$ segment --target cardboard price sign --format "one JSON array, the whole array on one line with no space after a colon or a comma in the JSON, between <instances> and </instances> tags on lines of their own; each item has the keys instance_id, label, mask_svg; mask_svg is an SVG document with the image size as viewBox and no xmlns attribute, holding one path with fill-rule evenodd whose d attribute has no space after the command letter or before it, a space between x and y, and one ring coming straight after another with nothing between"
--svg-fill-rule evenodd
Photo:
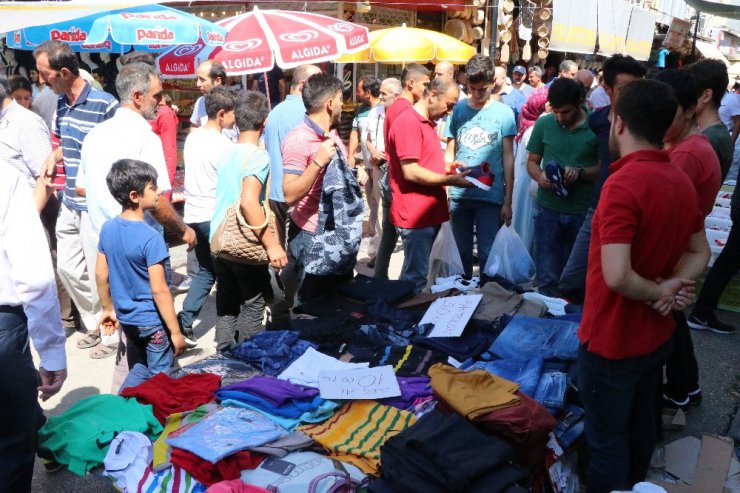
<instances>
[{"instance_id":1,"label":"cardboard price sign","mask_svg":"<svg viewBox=\"0 0 740 493\"><path fill-rule=\"evenodd\" d=\"M319 384L320 396L325 399L376 399L401 396L401 392L395 375L391 366L385 366L352 370L332 370L319 372Z\"/></svg>"}]
</instances>

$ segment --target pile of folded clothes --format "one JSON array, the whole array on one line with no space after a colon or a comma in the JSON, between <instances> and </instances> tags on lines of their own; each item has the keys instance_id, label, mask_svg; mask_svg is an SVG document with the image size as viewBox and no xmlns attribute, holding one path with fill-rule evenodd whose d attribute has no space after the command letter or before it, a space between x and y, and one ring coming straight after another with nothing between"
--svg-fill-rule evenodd
<instances>
[{"instance_id":1,"label":"pile of folded clothes","mask_svg":"<svg viewBox=\"0 0 740 493\"><path fill-rule=\"evenodd\" d=\"M291 329L261 332L226 353L209 356L168 375L159 374L137 386L124 389L120 396L98 395L82 399L62 415L51 417L40 431L40 456L64 465L77 475L104 467L104 473L121 491L224 492L297 492L320 491L518 493L535 490L547 480L553 442L566 450L578 446L583 429L583 414L571 376L578 347L578 315L562 315L560 302L529 295L493 281L465 292L483 297L459 337L430 337L434 325L420 323L430 303L440 296L456 296L455 290L412 297L413 289L406 283L359 276L330 299L313 300L296 308ZM380 367L389 373L400 390L389 397L362 400L322 398L322 371L358 372Z\"/></svg>"}]
</instances>

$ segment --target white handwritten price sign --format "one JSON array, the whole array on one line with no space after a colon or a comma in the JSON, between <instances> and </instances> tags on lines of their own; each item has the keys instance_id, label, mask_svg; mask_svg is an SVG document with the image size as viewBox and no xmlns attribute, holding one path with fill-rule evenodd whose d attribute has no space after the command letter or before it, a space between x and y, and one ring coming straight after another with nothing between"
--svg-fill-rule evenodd
<instances>
[{"instance_id":1,"label":"white handwritten price sign","mask_svg":"<svg viewBox=\"0 0 740 493\"><path fill-rule=\"evenodd\" d=\"M429 323L435 325L428 337L457 337L461 335L466 325L474 312L483 295L463 295L436 299L431 305L420 322L420 324Z\"/></svg>"},{"instance_id":2,"label":"white handwritten price sign","mask_svg":"<svg viewBox=\"0 0 740 493\"><path fill-rule=\"evenodd\" d=\"M325 399L377 399L400 396L401 392L395 375L390 365L371 368L350 370L328 370L319 372L319 386L320 396Z\"/></svg>"}]
</instances>

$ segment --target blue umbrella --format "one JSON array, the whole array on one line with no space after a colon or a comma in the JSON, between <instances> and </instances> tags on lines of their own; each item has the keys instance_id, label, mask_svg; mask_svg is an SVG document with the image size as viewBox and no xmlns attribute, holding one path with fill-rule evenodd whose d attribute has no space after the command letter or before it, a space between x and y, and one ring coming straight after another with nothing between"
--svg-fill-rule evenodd
<instances>
[{"instance_id":1,"label":"blue umbrella","mask_svg":"<svg viewBox=\"0 0 740 493\"><path fill-rule=\"evenodd\" d=\"M110 11L50 25L30 27L8 33L7 40L8 46L15 49L32 50L46 40L58 40L66 42L76 51L111 52L125 52L134 47L140 51L160 51L172 45L191 44L201 41L208 45L219 46L225 42L226 31L223 27L195 16L167 7L155 4Z\"/></svg>"}]
</instances>

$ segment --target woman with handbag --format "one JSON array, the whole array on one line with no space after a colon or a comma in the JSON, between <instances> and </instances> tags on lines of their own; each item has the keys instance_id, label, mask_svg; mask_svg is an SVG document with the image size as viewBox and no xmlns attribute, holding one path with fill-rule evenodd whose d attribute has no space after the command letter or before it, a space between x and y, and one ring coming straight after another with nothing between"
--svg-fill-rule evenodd
<instances>
[{"instance_id":1,"label":"woman with handbag","mask_svg":"<svg viewBox=\"0 0 740 493\"><path fill-rule=\"evenodd\" d=\"M287 255L277 239L274 227L274 218L266 202L269 192L269 155L257 147L268 113L267 99L263 94L253 91L246 91L238 98L235 108L236 123L241 132L237 143L221 160L217 171L216 207L211 226L211 251L218 286L216 296L217 315L215 341L218 352L225 352L264 329L263 321L265 305L272 300L271 276L270 269L279 269L287 265Z\"/></svg>"}]
</instances>

